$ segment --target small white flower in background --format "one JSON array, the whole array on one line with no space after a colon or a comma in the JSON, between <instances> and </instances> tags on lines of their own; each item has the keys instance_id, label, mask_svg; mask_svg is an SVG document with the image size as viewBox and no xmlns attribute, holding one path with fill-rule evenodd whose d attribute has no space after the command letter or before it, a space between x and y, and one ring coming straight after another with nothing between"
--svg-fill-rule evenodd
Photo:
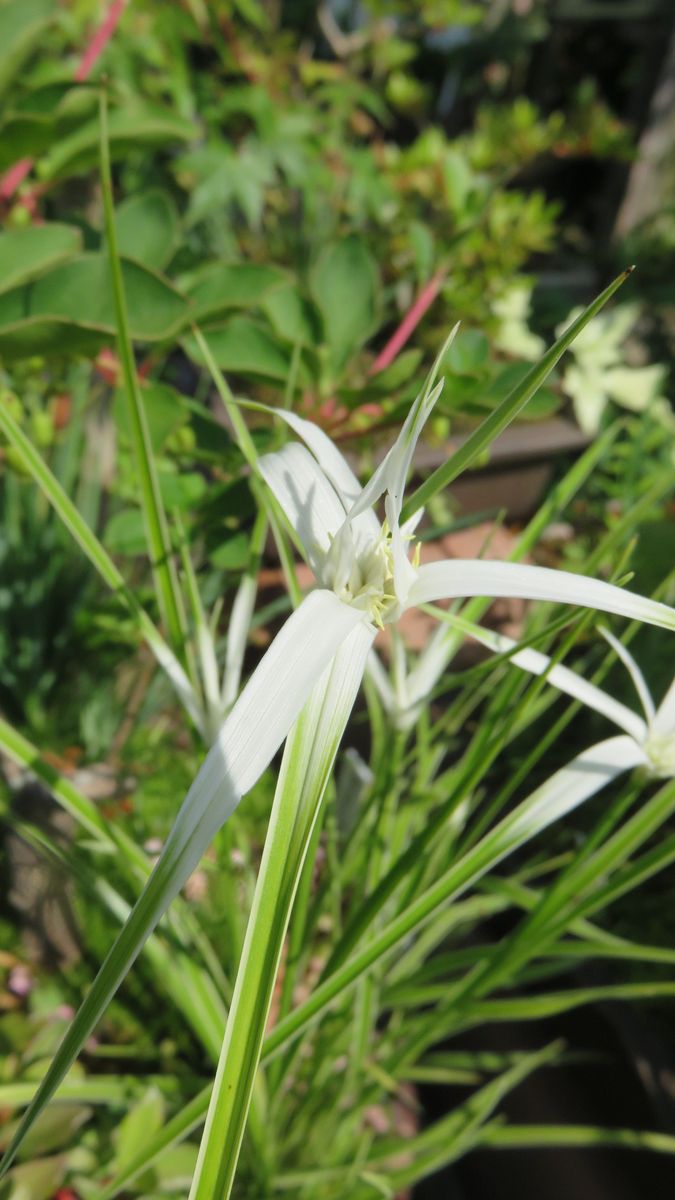
<instances>
[{"instance_id":1,"label":"small white flower in background","mask_svg":"<svg viewBox=\"0 0 675 1200\"><path fill-rule=\"evenodd\" d=\"M638 319L639 311L636 305L623 305L599 315L578 336L570 348L574 360L563 373L562 388L572 399L576 418L582 430L590 436L597 434L606 405L612 401L631 411L640 412L652 407L662 419L671 411L660 394L665 378L665 368L658 364L641 367L626 366L624 347L626 338ZM557 328L558 335L568 328L583 310L576 307Z\"/></svg>"},{"instance_id":2,"label":"small white flower in background","mask_svg":"<svg viewBox=\"0 0 675 1200\"><path fill-rule=\"evenodd\" d=\"M508 287L491 305L493 314L499 319L499 326L492 340L496 346L506 352L529 361L535 361L544 353L546 346L544 339L532 332L529 327L531 305L532 285L526 280L519 280Z\"/></svg>"},{"instance_id":3,"label":"small white flower in background","mask_svg":"<svg viewBox=\"0 0 675 1200\"><path fill-rule=\"evenodd\" d=\"M604 628L600 630L630 674L644 714L638 714L603 690L568 668L553 662L548 656L531 648L518 649L518 643L507 637L456 617L447 617L450 624L497 653L509 653L511 663L532 674L546 677L548 682L567 695L582 702L623 730L626 736L618 740L624 743L623 754L625 769L642 765L656 778L675 778L675 678L660 704L656 707L641 669L626 647Z\"/></svg>"}]
</instances>

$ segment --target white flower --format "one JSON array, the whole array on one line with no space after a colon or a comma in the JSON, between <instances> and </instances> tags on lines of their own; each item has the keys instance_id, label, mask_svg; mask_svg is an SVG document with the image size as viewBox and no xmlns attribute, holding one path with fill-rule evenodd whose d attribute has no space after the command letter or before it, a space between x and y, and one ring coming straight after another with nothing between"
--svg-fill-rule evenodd
<instances>
[{"instance_id":1,"label":"white flower","mask_svg":"<svg viewBox=\"0 0 675 1200\"><path fill-rule=\"evenodd\" d=\"M582 430L590 436L597 434L605 407L610 400L635 413L654 407L655 415L660 416L659 393L664 381L665 371L663 366L656 364L643 367L632 367L625 364L623 344L638 315L637 305L623 305L608 313L601 314L578 335L570 349L575 361L567 367L562 380L564 390L572 399L576 418ZM570 312L556 332L559 336L584 310L577 308Z\"/></svg>"},{"instance_id":2,"label":"white flower","mask_svg":"<svg viewBox=\"0 0 675 1200\"><path fill-rule=\"evenodd\" d=\"M231 708L185 798L152 873L92 985L73 1023L18 1127L0 1169L6 1171L32 1121L50 1099L149 936L199 862L213 838L264 771L302 712L312 711L311 727L320 732L303 742L301 729L297 751L306 766L313 754L318 778L326 779L358 691L378 626L396 621L405 608L444 597L511 596L581 604L675 630L675 610L605 583L564 572L510 563L452 560L421 565L411 544L415 521L400 526L404 486L417 439L439 392L428 384L413 405L397 441L363 489L339 451L318 427L288 412L278 412L305 444L293 444L260 460L260 469L286 515L320 584L288 618ZM542 828L649 753L652 764L668 765L670 750L661 740L663 731L654 724L646 744L621 736L593 748L557 774L516 811L504 838L501 856L531 833L533 821ZM372 506L384 495L384 523L379 520Z\"/></svg>"},{"instance_id":3,"label":"white flower","mask_svg":"<svg viewBox=\"0 0 675 1200\"><path fill-rule=\"evenodd\" d=\"M492 310L499 320L499 325L493 340L496 346L510 354L534 361L542 355L545 349L545 343L543 339L531 331L528 324L530 315L532 288L528 280L518 280L507 288L492 304Z\"/></svg>"},{"instance_id":4,"label":"white flower","mask_svg":"<svg viewBox=\"0 0 675 1200\"><path fill-rule=\"evenodd\" d=\"M632 742L632 749L626 753L626 767L641 765L657 778L675 778L675 678L660 705L656 707L641 669L629 651L607 629L601 631L629 672L641 704L643 715L638 714L606 692L566 667L553 663L548 656L531 648L519 649L512 639L456 617L447 617L450 623L496 652L510 654L510 662L524 670L539 676L545 675L548 682L564 693L582 702L617 725L628 736L624 740Z\"/></svg>"}]
</instances>

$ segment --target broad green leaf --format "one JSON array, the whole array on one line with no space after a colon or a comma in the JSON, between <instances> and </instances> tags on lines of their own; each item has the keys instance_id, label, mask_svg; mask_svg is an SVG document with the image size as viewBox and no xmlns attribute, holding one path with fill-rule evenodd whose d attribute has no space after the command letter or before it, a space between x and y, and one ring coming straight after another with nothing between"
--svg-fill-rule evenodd
<instances>
[{"instance_id":1,"label":"broad green leaf","mask_svg":"<svg viewBox=\"0 0 675 1200\"><path fill-rule=\"evenodd\" d=\"M481 373L489 362L489 344L485 335L477 330L461 330L448 350L445 361L448 369L459 374L468 374Z\"/></svg>"},{"instance_id":2,"label":"broad green leaf","mask_svg":"<svg viewBox=\"0 0 675 1200\"><path fill-rule=\"evenodd\" d=\"M157 106L130 104L111 113L109 123L110 155L115 160L142 150L189 141L196 137L198 131L193 123ZM42 179L53 180L84 172L96 164L98 159L100 127L98 119L93 119L59 141L39 163L38 172Z\"/></svg>"},{"instance_id":3,"label":"broad green leaf","mask_svg":"<svg viewBox=\"0 0 675 1200\"><path fill-rule=\"evenodd\" d=\"M288 276L281 268L253 263L224 263L216 262L209 264L192 277L184 290L193 302L196 321L213 320L222 316L232 309L259 306L270 291L287 286Z\"/></svg>"},{"instance_id":4,"label":"broad green leaf","mask_svg":"<svg viewBox=\"0 0 675 1200\"><path fill-rule=\"evenodd\" d=\"M290 360L270 333L263 326L243 317L235 317L226 325L203 331L203 336L218 367L233 374L260 376L283 382L287 378L290 368ZM189 335L182 340L187 353L198 365L205 365L205 360L193 335Z\"/></svg>"},{"instance_id":5,"label":"broad green leaf","mask_svg":"<svg viewBox=\"0 0 675 1200\"><path fill-rule=\"evenodd\" d=\"M88 353L113 340L116 335L116 320L110 268L105 255L85 254L76 257L50 271L29 285L12 289L0 296L0 354L9 361L36 354ZM138 341L164 340L177 334L189 318L189 303L161 276L136 263L127 261L121 265L129 312L131 336Z\"/></svg>"},{"instance_id":6,"label":"broad green leaf","mask_svg":"<svg viewBox=\"0 0 675 1200\"><path fill-rule=\"evenodd\" d=\"M50 1200L65 1177L66 1165L62 1155L45 1158L38 1158L18 1166L11 1172L9 1188L7 1192L6 1200Z\"/></svg>"},{"instance_id":7,"label":"broad green leaf","mask_svg":"<svg viewBox=\"0 0 675 1200\"><path fill-rule=\"evenodd\" d=\"M313 347L320 342L319 315L313 305L303 297L295 284L289 282L282 286L278 287L271 291L264 297L261 306L275 332L281 338L294 346Z\"/></svg>"},{"instance_id":8,"label":"broad green leaf","mask_svg":"<svg viewBox=\"0 0 675 1200\"><path fill-rule=\"evenodd\" d=\"M23 157L36 157L47 150L56 136L56 120L48 114L16 113L8 113L0 125L0 172L7 170Z\"/></svg>"},{"instance_id":9,"label":"broad green leaf","mask_svg":"<svg viewBox=\"0 0 675 1200\"><path fill-rule=\"evenodd\" d=\"M130 258L146 266L159 270L163 269L173 256L179 241L179 224L178 215L174 202L167 192L155 188L139 195L131 197L117 207L115 219L119 254L124 258Z\"/></svg>"},{"instance_id":10,"label":"broad green leaf","mask_svg":"<svg viewBox=\"0 0 675 1200\"><path fill-rule=\"evenodd\" d=\"M53 0L6 0L0 7L0 93L7 89L33 50L41 47L41 36L45 28L55 20L57 15Z\"/></svg>"},{"instance_id":11,"label":"broad green leaf","mask_svg":"<svg viewBox=\"0 0 675 1200\"><path fill-rule=\"evenodd\" d=\"M140 1174L157 1162L167 1150L177 1145L203 1123L208 1108L211 1085L209 1085L190 1101L184 1107L175 1117L171 1118L155 1136L148 1137L133 1161L128 1162L124 1169L115 1173L112 1179L108 1178L110 1171L105 1171L106 1183L97 1194L98 1200L111 1200L122 1191Z\"/></svg>"},{"instance_id":12,"label":"broad green leaf","mask_svg":"<svg viewBox=\"0 0 675 1200\"><path fill-rule=\"evenodd\" d=\"M374 330L377 320L379 293L379 276L376 263L364 241L356 235L351 235L325 247L313 268L310 277L311 293L322 315L324 339L332 349L334 369L340 369L347 357L362 345Z\"/></svg>"},{"instance_id":13,"label":"broad green leaf","mask_svg":"<svg viewBox=\"0 0 675 1200\"><path fill-rule=\"evenodd\" d=\"M74 256L81 250L82 236L79 229L61 224L50 223L42 225L34 225L26 228L10 230L0 234L0 292L5 292L47 273L58 264Z\"/></svg>"},{"instance_id":14,"label":"broad green leaf","mask_svg":"<svg viewBox=\"0 0 675 1200\"><path fill-rule=\"evenodd\" d=\"M143 554L146 546L143 516L139 508L128 508L114 514L107 523L105 528L104 541L110 552L119 555L138 556Z\"/></svg>"}]
</instances>

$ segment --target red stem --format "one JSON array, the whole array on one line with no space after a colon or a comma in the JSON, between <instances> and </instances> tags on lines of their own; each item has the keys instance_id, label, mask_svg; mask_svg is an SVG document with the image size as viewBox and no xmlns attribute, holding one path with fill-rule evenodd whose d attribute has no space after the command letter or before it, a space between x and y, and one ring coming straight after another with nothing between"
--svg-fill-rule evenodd
<instances>
[{"instance_id":1,"label":"red stem","mask_svg":"<svg viewBox=\"0 0 675 1200\"><path fill-rule=\"evenodd\" d=\"M412 306L392 336L370 366L369 375L375 375L390 365L398 355L437 296L447 273L445 268L441 268L436 273L421 290Z\"/></svg>"},{"instance_id":2,"label":"red stem","mask_svg":"<svg viewBox=\"0 0 675 1200\"><path fill-rule=\"evenodd\" d=\"M117 26L128 0L113 0L103 21L90 40L82 56L74 73L74 81L79 82L86 80L107 45ZM9 200L29 173L35 161L31 158L25 158L14 164L0 178L0 199Z\"/></svg>"}]
</instances>

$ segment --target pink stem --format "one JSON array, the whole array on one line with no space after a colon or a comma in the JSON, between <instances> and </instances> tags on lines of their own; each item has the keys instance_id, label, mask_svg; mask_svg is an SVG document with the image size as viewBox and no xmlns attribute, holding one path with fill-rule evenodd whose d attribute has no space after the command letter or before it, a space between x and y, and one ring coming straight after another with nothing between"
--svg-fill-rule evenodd
<instances>
[{"instance_id":1,"label":"pink stem","mask_svg":"<svg viewBox=\"0 0 675 1200\"><path fill-rule=\"evenodd\" d=\"M83 82L88 77L116 29L125 7L127 0L113 0L102 23L96 31L87 46L74 74L75 82Z\"/></svg>"},{"instance_id":2,"label":"pink stem","mask_svg":"<svg viewBox=\"0 0 675 1200\"><path fill-rule=\"evenodd\" d=\"M370 366L369 374L374 375L385 369L392 363L408 340L438 294L440 290L446 274L446 269L440 269L421 290L412 306L392 336Z\"/></svg>"},{"instance_id":3,"label":"pink stem","mask_svg":"<svg viewBox=\"0 0 675 1200\"><path fill-rule=\"evenodd\" d=\"M113 34L124 10L127 0L113 0L103 21L90 40L74 73L75 82L83 82L88 77ZM16 163L0 177L0 200L10 200L32 168L34 162L33 158L25 158Z\"/></svg>"},{"instance_id":4,"label":"pink stem","mask_svg":"<svg viewBox=\"0 0 675 1200\"><path fill-rule=\"evenodd\" d=\"M6 200L11 198L11 197L29 173L33 165L33 158L25 158L20 160L7 170L0 179L0 199Z\"/></svg>"}]
</instances>

